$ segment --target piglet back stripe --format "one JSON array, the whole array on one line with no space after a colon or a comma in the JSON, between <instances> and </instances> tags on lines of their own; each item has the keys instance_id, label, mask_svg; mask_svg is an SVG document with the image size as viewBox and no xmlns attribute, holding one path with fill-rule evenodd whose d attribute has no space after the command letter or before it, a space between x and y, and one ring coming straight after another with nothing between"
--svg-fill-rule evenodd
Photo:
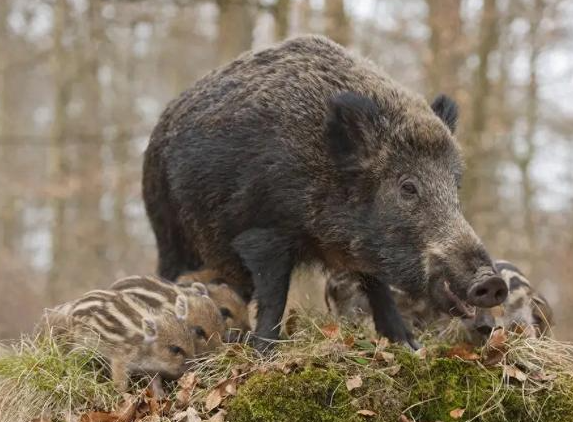
<instances>
[{"instance_id":1,"label":"piglet back stripe","mask_svg":"<svg viewBox=\"0 0 573 422\"><path fill-rule=\"evenodd\" d=\"M110 328L102 323L100 319L96 318L92 318L89 322L89 327L96 333L105 341L112 344L121 344L125 341L125 337L124 330L118 330L117 327Z\"/></svg>"},{"instance_id":2,"label":"piglet back stripe","mask_svg":"<svg viewBox=\"0 0 573 422\"><path fill-rule=\"evenodd\" d=\"M125 300L121 299L116 301L107 303L106 307L110 313L116 317L128 330L133 331L139 331L141 326L142 315L134 307L129 305Z\"/></svg>"},{"instance_id":3,"label":"piglet back stripe","mask_svg":"<svg viewBox=\"0 0 573 422\"><path fill-rule=\"evenodd\" d=\"M154 293L167 299L174 302L178 292L174 285L163 282L158 279L144 278L138 278L140 279L120 280L112 285L112 289L120 291L128 291L135 290L149 292L149 294Z\"/></svg>"},{"instance_id":4,"label":"piglet back stripe","mask_svg":"<svg viewBox=\"0 0 573 422\"><path fill-rule=\"evenodd\" d=\"M151 308L159 308L163 306L171 300L167 297L159 293L151 291L139 287L137 288L130 288L122 291L123 293L140 301L144 303Z\"/></svg>"}]
</instances>

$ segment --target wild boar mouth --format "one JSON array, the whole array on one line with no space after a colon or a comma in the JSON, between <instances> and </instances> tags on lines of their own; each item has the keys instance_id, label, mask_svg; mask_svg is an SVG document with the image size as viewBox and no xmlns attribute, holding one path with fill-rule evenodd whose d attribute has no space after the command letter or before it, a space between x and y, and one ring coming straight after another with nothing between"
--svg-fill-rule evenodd
<instances>
[{"instance_id":1,"label":"wild boar mouth","mask_svg":"<svg viewBox=\"0 0 573 422\"><path fill-rule=\"evenodd\" d=\"M453 305L452 310L455 310L458 315L465 318L474 318L476 313L475 307L469 305L453 292L450 287L450 282L446 280L444 283L444 290L446 297L450 300Z\"/></svg>"}]
</instances>

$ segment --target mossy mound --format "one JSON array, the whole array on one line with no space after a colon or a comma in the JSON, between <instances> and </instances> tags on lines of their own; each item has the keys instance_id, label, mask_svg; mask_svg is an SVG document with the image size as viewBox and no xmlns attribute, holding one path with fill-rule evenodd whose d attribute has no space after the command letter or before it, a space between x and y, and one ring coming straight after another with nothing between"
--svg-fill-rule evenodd
<instances>
[{"instance_id":1,"label":"mossy mound","mask_svg":"<svg viewBox=\"0 0 573 422\"><path fill-rule=\"evenodd\" d=\"M188 374L172 386L172 395L160 399L142 385L133 387L132 394L122 396L115 391L95 350L63 348L52 337L24 341L15 348L0 348L0 422L27 421L49 414L50 420L89 420L94 411L105 420L128 422L155 420L179 422L183 420L193 421L264 422L357 422L361 421L400 422L443 422L466 421L504 422L537 421L542 422L573 421L573 345L549 339L528 339L504 332L482 348L475 349L456 340L433 336L431 332L424 333L423 340L426 348L416 353L374 338L374 334L367 329L333 321L328 316L299 314L295 325L290 321L290 334L266 354L260 354L247 345L235 344L225 346L221 352L197 360Z\"/></svg>"},{"instance_id":2,"label":"mossy mound","mask_svg":"<svg viewBox=\"0 0 573 422\"><path fill-rule=\"evenodd\" d=\"M573 354L571 345L548 339L529 339L509 334L503 334L502 344L496 345L494 360L488 347L473 349L466 345L461 347L452 339L448 342L425 333L426 350L422 353L414 353L401 347L369 339L369 331L337 324L315 317L311 321L304 321L292 337L295 341L281 344L271 356L266 356L259 361L247 358L236 349L226 361L227 368L233 367L233 358L239 366L250 360L254 372L240 378L237 395L226 402L227 421L362 421L367 420L384 422L409 421L445 422L462 421L509 422L532 421L573 421ZM346 381L359 377L362 385L348 389Z\"/></svg>"},{"instance_id":3,"label":"mossy mound","mask_svg":"<svg viewBox=\"0 0 573 422\"><path fill-rule=\"evenodd\" d=\"M276 372L267 374L258 374L249 379L240 389L235 399L231 401L228 407L228 419L238 422L264 422L268 421L283 422L293 422L316 421L335 422L352 421L356 420L350 406L351 396L345 388L341 388L344 384L344 378L334 370L306 369L299 373L287 375Z\"/></svg>"},{"instance_id":4,"label":"mossy mound","mask_svg":"<svg viewBox=\"0 0 573 422\"><path fill-rule=\"evenodd\" d=\"M397 422L403 413L406 420L421 421L463 421L476 420L490 422L548 421L552 422L573 420L573 381L569 379L559 379L546 386L528 386L519 382L509 382L499 367L487 369L474 362L465 362L459 359L443 358L424 360L407 356L408 350L398 360L402 366L391 382L384 378L368 375L362 386L351 391L345 385L348 375L331 368L307 367L299 372L287 374L278 372L260 373L250 377L238 390L238 394L227 404L228 416L227 420L235 422L301 422L306 421L349 422L369 420L384 422ZM361 409L369 410L366 415L358 413Z\"/></svg>"}]
</instances>

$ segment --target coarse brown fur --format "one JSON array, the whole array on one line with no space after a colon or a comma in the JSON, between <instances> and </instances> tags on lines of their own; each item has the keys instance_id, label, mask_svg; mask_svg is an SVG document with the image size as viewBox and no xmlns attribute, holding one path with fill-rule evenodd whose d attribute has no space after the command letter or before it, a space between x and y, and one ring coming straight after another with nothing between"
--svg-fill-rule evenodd
<instances>
[{"instance_id":1,"label":"coarse brown fur","mask_svg":"<svg viewBox=\"0 0 573 422\"><path fill-rule=\"evenodd\" d=\"M429 296L447 310L454 299L492 307L506 299L507 287L496 275L486 250L461 214L457 192L463 170L459 147L453 136L457 117L457 106L443 95L430 105L420 96L406 90L366 60L323 37L299 37L258 52L249 52L200 79L194 86L169 104L152 134L144 159L143 196L159 249L159 275L173 280L186 271L198 270L202 266L219 271L248 302L256 290L258 309L256 330L259 338L275 339L286 301L292 268L306 262L320 262L330 270L356 272L367 293L378 332L396 341L412 342L389 292L390 282L414 297ZM455 280L445 293L446 280Z\"/></svg>"},{"instance_id":2,"label":"coarse brown fur","mask_svg":"<svg viewBox=\"0 0 573 422\"><path fill-rule=\"evenodd\" d=\"M113 283L110 289L116 291L120 291L124 294L160 312L175 312L176 297L183 295L188 298L189 311L187 314L186 321L189 327L198 333L195 340L195 348L196 354L203 354L213 350L220 346L225 332L224 320L215 302L206 293L205 287L200 283L188 289L181 289L172 283L166 281L154 276L131 276L119 280Z\"/></svg>"},{"instance_id":3,"label":"coarse brown fur","mask_svg":"<svg viewBox=\"0 0 573 422\"><path fill-rule=\"evenodd\" d=\"M552 309L547 301L536 289L532 287L530 282L516 266L506 261L499 260L494 263L509 287L509 295L502 305L490 309L478 308L474 318L466 319L464 325L467 330L467 337L477 344L483 343L495 328L502 327L512 331L517 331L532 336L550 335L554 322ZM325 301L330 312L336 316L353 322L362 323L369 318L371 312L367 297L361 289L359 280L352 279L351 274L346 273L328 274L325 289ZM429 326L447 322L443 312L425 299L414 300L404 292L394 288L393 295L398 307L407 321L413 326L424 330Z\"/></svg>"},{"instance_id":4,"label":"coarse brown fur","mask_svg":"<svg viewBox=\"0 0 573 422\"><path fill-rule=\"evenodd\" d=\"M196 355L195 348L197 333L187 325L188 302L186 297L181 295L177 297L173 312L159 312L142 305L120 291L95 290L87 293L78 299L46 311L45 318L46 329L54 330L66 345L85 345L97 349L109 362L114 383L121 392L127 389L129 375L146 374L155 376L154 386L161 393L161 378L177 379L189 368L188 361Z\"/></svg>"},{"instance_id":5,"label":"coarse brown fur","mask_svg":"<svg viewBox=\"0 0 573 422\"><path fill-rule=\"evenodd\" d=\"M193 287L198 282L203 283L206 287L209 295L218 307L220 312L224 319L225 323L227 341L239 341L243 335L251 330L249 314L249 310L247 304L234 290L230 288L227 282L214 270L207 269L194 272L183 273L176 281L177 286L181 288Z\"/></svg>"}]
</instances>

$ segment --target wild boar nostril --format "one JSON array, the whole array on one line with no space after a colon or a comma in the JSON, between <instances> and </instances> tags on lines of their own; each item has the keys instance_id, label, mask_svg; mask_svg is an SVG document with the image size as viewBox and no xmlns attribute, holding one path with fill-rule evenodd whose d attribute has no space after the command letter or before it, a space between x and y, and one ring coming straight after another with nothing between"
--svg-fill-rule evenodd
<instances>
[{"instance_id":1,"label":"wild boar nostril","mask_svg":"<svg viewBox=\"0 0 573 422\"><path fill-rule=\"evenodd\" d=\"M483 296L487 294L488 292L488 290L484 288L481 288L476 290L476 296Z\"/></svg>"}]
</instances>

